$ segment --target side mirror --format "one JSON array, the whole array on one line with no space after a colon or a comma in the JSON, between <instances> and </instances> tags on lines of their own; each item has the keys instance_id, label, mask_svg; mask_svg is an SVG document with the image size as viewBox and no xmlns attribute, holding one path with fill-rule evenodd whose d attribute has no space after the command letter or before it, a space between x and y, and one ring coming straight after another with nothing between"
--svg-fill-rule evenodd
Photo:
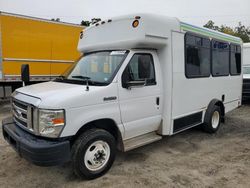
<instances>
[{"instance_id":1,"label":"side mirror","mask_svg":"<svg viewBox=\"0 0 250 188\"><path fill-rule=\"evenodd\" d=\"M25 82L29 82L30 80L29 65L27 64L22 64L21 69L21 79L23 83L23 86Z\"/></svg>"},{"instance_id":2,"label":"side mirror","mask_svg":"<svg viewBox=\"0 0 250 188\"><path fill-rule=\"evenodd\" d=\"M129 76L130 74L128 68L128 66L124 71L122 77L122 87L128 89L139 87L142 87L146 85L147 83L147 79L143 79L134 81L132 81L128 78L131 76Z\"/></svg>"},{"instance_id":3,"label":"side mirror","mask_svg":"<svg viewBox=\"0 0 250 188\"><path fill-rule=\"evenodd\" d=\"M145 86L147 82L146 79L145 80L141 80L131 81L126 82L125 85L127 89L136 88Z\"/></svg>"}]
</instances>

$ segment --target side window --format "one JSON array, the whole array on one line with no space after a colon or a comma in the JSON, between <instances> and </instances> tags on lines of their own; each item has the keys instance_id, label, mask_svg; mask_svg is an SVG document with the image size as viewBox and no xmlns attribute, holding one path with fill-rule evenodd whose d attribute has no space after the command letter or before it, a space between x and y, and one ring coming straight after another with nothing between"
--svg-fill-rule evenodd
<instances>
[{"instance_id":1,"label":"side window","mask_svg":"<svg viewBox=\"0 0 250 188\"><path fill-rule=\"evenodd\" d=\"M155 72L154 67L153 58L151 54L144 54L140 53L142 54L134 54L126 68L123 74L123 77L126 77L126 80L129 81L139 81L146 80L147 85L155 85L156 83L155 76Z\"/></svg>"},{"instance_id":2,"label":"side window","mask_svg":"<svg viewBox=\"0 0 250 188\"><path fill-rule=\"evenodd\" d=\"M210 75L210 39L197 36L195 36L190 34L186 34L185 37L185 73L187 78L207 77L211 76Z\"/></svg>"},{"instance_id":3,"label":"side window","mask_svg":"<svg viewBox=\"0 0 250 188\"><path fill-rule=\"evenodd\" d=\"M213 40L212 43L212 75L215 76L228 76L229 74L229 44L225 42L222 42Z\"/></svg>"},{"instance_id":4,"label":"side window","mask_svg":"<svg viewBox=\"0 0 250 188\"><path fill-rule=\"evenodd\" d=\"M241 73L241 47L238 45L231 44L230 47L230 74L233 75L240 75Z\"/></svg>"}]
</instances>

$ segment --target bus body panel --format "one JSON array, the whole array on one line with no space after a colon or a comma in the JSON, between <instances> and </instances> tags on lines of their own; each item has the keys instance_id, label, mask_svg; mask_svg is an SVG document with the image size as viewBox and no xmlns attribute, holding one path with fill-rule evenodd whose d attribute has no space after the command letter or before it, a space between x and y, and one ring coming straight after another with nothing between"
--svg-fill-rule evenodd
<instances>
[{"instance_id":1,"label":"bus body panel","mask_svg":"<svg viewBox=\"0 0 250 188\"><path fill-rule=\"evenodd\" d=\"M209 77L187 78L185 71L185 44L184 39L186 32L173 32L173 43L172 41L173 49L173 84L172 107L172 119L174 120L179 119L186 116L202 112L201 123L203 122L204 114L211 100L216 99L223 101L225 108L225 112L230 111L237 107L241 104L241 94L242 74L233 76L231 75L214 77L211 73ZM173 130L170 132L173 133Z\"/></svg>"}]
</instances>

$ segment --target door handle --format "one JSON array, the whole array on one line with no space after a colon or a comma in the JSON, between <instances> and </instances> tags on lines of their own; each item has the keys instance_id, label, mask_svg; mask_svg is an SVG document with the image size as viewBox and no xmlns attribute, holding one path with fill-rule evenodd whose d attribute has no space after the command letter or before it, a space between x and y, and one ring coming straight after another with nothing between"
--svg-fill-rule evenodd
<instances>
[{"instance_id":1,"label":"door handle","mask_svg":"<svg viewBox=\"0 0 250 188\"><path fill-rule=\"evenodd\" d=\"M156 97L156 104L159 105L160 101L160 97Z\"/></svg>"}]
</instances>

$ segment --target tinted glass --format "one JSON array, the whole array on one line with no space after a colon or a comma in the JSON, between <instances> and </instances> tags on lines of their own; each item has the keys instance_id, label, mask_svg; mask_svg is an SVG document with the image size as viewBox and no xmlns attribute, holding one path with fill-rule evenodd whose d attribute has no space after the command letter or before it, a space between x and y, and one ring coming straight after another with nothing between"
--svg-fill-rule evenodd
<instances>
[{"instance_id":1,"label":"tinted glass","mask_svg":"<svg viewBox=\"0 0 250 188\"><path fill-rule=\"evenodd\" d=\"M187 34L186 35L186 44L189 45L195 45L195 36Z\"/></svg>"},{"instance_id":2,"label":"tinted glass","mask_svg":"<svg viewBox=\"0 0 250 188\"><path fill-rule=\"evenodd\" d=\"M203 39L202 42L202 46L210 49L210 40L208 39Z\"/></svg>"},{"instance_id":3,"label":"tinted glass","mask_svg":"<svg viewBox=\"0 0 250 188\"><path fill-rule=\"evenodd\" d=\"M230 71L231 75L237 75L241 74L241 55L240 46L235 45L231 45L230 50L231 51L230 54Z\"/></svg>"},{"instance_id":4,"label":"tinted glass","mask_svg":"<svg viewBox=\"0 0 250 188\"><path fill-rule=\"evenodd\" d=\"M205 38L200 37L187 34L186 35L186 58L185 63L186 71L186 75L188 78L197 77L206 77L210 76L210 40ZM190 41L194 41L195 42L190 42Z\"/></svg>"},{"instance_id":5,"label":"tinted glass","mask_svg":"<svg viewBox=\"0 0 250 188\"><path fill-rule=\"evenodd\" d=\"M213 47L212 54L212 75L215 76L224 76L229 75L229 44L224 42L214 41L212 43L212 49Z\"/></svg>"},{"instance_id":6,"label":"tinted glass","mask_svg":"<svg viewBox=\"0 0 250 188\"><path fill-rule=\"evenodd\" d=\"M243 67L243 74L250 74L250 67Z\"/></svg>"},{"instance_id":7,"label":"tinted glass","mask_svg":"<svg viewBox=\"0 0 250 188\"><path fill-rule=\"evenodd\" d=\"M155 74L153 60L152 56L149 54L135 54L130 61L126 69L129 75L128 78L129 81L134 81L147 80L147 84L154 84L155 82Z\"/></svg>"}]
</instances>

